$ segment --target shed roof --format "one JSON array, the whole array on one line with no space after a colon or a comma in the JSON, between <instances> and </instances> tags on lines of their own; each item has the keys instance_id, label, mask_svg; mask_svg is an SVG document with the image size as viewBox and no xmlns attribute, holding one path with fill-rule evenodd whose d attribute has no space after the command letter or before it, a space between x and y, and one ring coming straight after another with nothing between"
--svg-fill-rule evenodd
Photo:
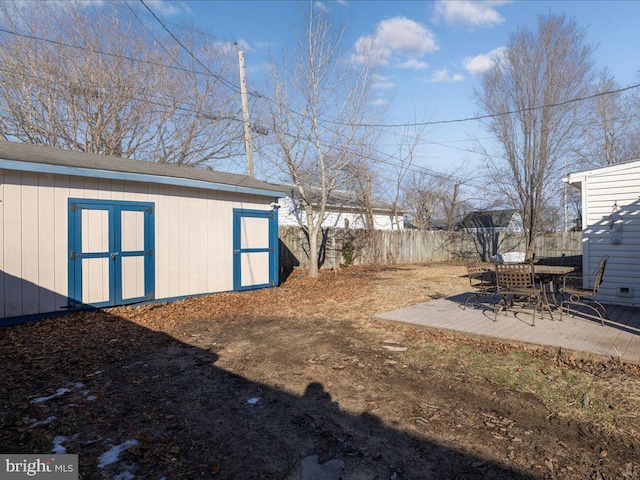
<instances>
[{"instance_id":1,"label":"shed roof","mask_svg":"<svg viewBox=\"0 0 640 480\"><path fill-rule=\"evenodd\" d=\"M189 187L245 193L275 197L285 197L281 187L244 175L165 163L157 163L89 153L71 151L47 146L31 145L0 140L0 168L11 170L28 171L100 178L105 178L185 186Z\"/></svg>"}]
</instances>

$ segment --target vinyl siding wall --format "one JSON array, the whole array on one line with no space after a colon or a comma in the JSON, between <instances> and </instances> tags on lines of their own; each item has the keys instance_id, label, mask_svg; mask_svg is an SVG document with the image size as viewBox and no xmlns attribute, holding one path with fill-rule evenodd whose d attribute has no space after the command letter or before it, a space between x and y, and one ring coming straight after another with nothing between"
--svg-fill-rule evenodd
<instances>
[{"instance_id":1,"label":"vinyl siding wall","mask_svg":"<svg viewBox=\"0 0 640 480\"><path fill-rule=\"evenodd\" d=\"M155 299L233 290L233 208L240 208L271 210L268 204L274 198L166 185L13 171L0 169L0 318L20 316L59 311L66 306L68 285L68 198L79 198L149 202L155 203Z\"/></svg>"},{"instance_id":2,"label":"vinyl siding wall","mask_svg":"<svg viewBox=\"0 0 640 480\"><path fill-rule=\"evenodd\" d=\"M322 222L322 228L345 228L345 220L349 221L349 228L358 229L366 228L364 215L359 213L331 210L329 207ZM290 226L300 226L299 218L302 218L302 223L306 225L306 213L295 207L294 203L290 197L279 198L278 204L280 205L279 218L279 225ZM374 228L378 230L398 230L394 216L389 214L374 214ZM400 229L404 229L403 215L399 215Z\"/></svg>"},{"instance_id":3,"label":"vinyl siding wall","mask_svg":"<svg viewBox=\"0 0 640 480\"><path fill-rule=\"evenodd\" d=\"M640 162L634 162L627 165L619 165L586 173L582 183L583 217L586 221L583 231L583 266L585 286L589 287L593 286L593 278L588 275L596 269L601 258L605 255L609 256L604 278L598 297L601 301L612 304L640 306ZM618 212L622 219L622 243L612 244L609 221L615 203L618 207ZM619 287L631 287L634 291L632 297L627 298L616 295Z\"/></svg>"}]
</instances>

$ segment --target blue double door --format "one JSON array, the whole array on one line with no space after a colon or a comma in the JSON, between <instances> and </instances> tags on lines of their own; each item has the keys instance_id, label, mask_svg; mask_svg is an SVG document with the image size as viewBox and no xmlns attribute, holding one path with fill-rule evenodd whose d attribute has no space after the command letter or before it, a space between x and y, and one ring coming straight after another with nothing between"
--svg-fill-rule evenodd
<instances>
[{"instance_id":1,"label":"blue double door","mask_svg":"<svg viewBox=\"0 0 640 480\"><path fill-rule=\"evenodd\" d=\"M101 307L127 304L153 299L155 288L154 257L154 204L147 202L136 202L78 199L69 199L69 308L79 308L86 306Z\"/></svg>"}]
</instances>

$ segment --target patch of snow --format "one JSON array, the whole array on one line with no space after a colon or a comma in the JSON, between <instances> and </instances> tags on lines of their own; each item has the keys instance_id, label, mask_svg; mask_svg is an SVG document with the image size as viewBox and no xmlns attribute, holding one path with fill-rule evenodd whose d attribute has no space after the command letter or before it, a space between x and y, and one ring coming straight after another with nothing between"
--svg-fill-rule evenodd
<instances>
[{"instance_id":1,"label":"patch of snow","mask_svg":"<svg viewBox=\"0 0 640 480\"><path fill-rule=\"evenodd\" d=\"M261 398L259 397L254 397L247 400L247 402L248 404L253 405L257 404Z\"/></svg>"},{"instance_id":2,"label":"patch of snow","mask_svg":"<svg viewBox=\"0 0 640 480\"><path fill-rule=\"evenodd\" d=\"M54 437L53 442L52 454L67 454L66 448L61 444L67 440L67 438L61 435L57 435L59 436Z\"/></svg>"},{"instance_id":3,"label":"patch of snow","mask_svg":"<svg viewBox=\"0 0 640 480\"><path fill-rule=\"evenodd\" d=\"M33 428L37 426L50 424L51 423L57 419L57 417L55 416L51 416L43 420L39 421L35 421L28 426L28 428Z\"/></svg>"},{"instance_id":4,"label":"patch of snow","mask_svg":"<svg viewBox=\"0 0 640 480\"><path fill-rule=\"evenodd\" d=\"M61 388L57 390L55 394L49 396L43 397L39 397L30 401L32 404L36 404L44 402L54 398L59 397L65 394L70 392L72 390L65 388Z\"/></svg>"},{"instance_id":5,"label":"patch of snow","mask_svg":"<svg viewBox=\"0 0 640 480\"><path fill-rule=\"evenodd\" d=\"M85 400L89 402L90 401L95 401L97 398L97 396L93 395L87 396Z\"/></svg>"},{"instance_id":6,"label":"patch of snow","mask_svg":"<svg viewBox=\"0 0 640 480\"><path fill-rule=\"evenodd\" d=\"M55 394L49 396L43 397L39 397L32 400L31 399L31 403L36 404L44 402L61 396L74 390L81 389L85 385L80 382L76 382L71 385L71 388L61 388L57 389Z\"/></svg>"},{"instance_id":7,"label":"patch of snow","mask_svg":"<svg viewBox=\"0 0 640 480\"><path fill-rule=\"evenodd\" d=\"M120 454L130 448L140 443L136 439L131 439L119 445L114 446L109 450L101 455L99 458L98 468L102 469L106 466L114 463L118 461Z\"/></svg>"}]
</instances>

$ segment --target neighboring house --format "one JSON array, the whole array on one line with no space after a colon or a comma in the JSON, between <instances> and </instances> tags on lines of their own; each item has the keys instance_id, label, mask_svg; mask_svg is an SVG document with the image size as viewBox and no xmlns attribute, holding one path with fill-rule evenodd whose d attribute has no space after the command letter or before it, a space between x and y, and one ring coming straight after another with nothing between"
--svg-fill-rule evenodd
<instances>
[{"instance_id":1,"label":"neighboring house","mask_svg":"<svg viewBox=\"0 0 640 480\"><path fill-rule=\"evenodd\" d=\"M640 160L570 174L564 181L581 190L583 229L583 283L585 287L593 287L593 273L603 255L609 257L598 297L602 302L623 305L640 306Z\"/></svg>"},{"instance_id":2,"label":"neighboring house","mask_svg":"<svg viewBox=\"0 0 640 480\"><path fill-rule=\"evenodd\" d=\"M465 216L463 220L456 225L455 230L476 233L520 233L524 231L522 217L515 209L506 209L502 210L488 210L472 212Z\"/></svg>"},{"instance_id":3,"label":"neighboring house","mask_svg":"<svg viewBox=\"0 0 640 480\"><path fill-rule=\"evenodd\" d=\"M441 231L447 230L448 226L447 220L441 219L433 219L420 229L422 230ZM408 220L404 221L405 229L411 229L415 230L420 228L412 222Z\"/></svg>"},{"instance_id":4,"label":"neighboring house","mask_svg":"<svg viewBox=\"0 0 640 480\"><path fill-rule=\"evenodd\" d=\"M92 306L102 307L154 300L170 300L194 295L271 286L278 284L278 249L276 200L285 195L278 187L246 176L178 166L74 152L53 148L0 141L0 318L14 318L0 323L15 323L17 318Z\"/></svg>"},{"instance_id":5,"label":"neighboring house","mask_svg":"<svg viewBox=\"0 0 640 480\"><path fill-rule=\"evenodd\" d=\"M354 194L350 192L334 190L328 196L326 209L322 224L322 228L346 228L361 229L366 228L366 211L360 199ZM279 218L280 225L297 225L306 224L306 215L303 203L295 187L291 185L278 185L281 189L287 193L287 197L279 199L278 203L280 207ZM373 213L374 229L385 230L395 230L404 228L403 211L398 212L398 221L397 225L392 205L375 199L372 206ZM316 212L319 208L321 190L314 187L311 192L313 207Z\"/></svg>"}]
</instances>

